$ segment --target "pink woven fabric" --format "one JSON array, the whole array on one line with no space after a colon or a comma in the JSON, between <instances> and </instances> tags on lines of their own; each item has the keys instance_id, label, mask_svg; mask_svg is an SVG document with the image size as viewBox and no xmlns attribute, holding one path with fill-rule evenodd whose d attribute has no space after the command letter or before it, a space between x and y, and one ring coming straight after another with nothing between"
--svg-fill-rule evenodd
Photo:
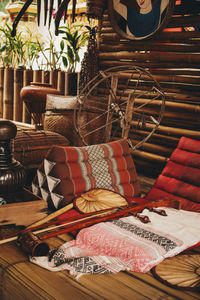
<instances>
[{"instance_id":1,"label":"pink woven fabric","mask_svg":"<svg viewBox=\"0 0 200 300\"><path fill-rule=\"evenodd\" d=\"M142 213L148 216L151 222L147 224L143 224L136 218L132 216L123 218L109 222L103 222L81 230L78 234L75 240L66 243L52 253L50 260L49 267L54 268L60 266L68 270L77 275L90 273L94 274L105 273L115 273L124 270L129 270L139 272L147 272L154 266L161 262L164 258L174 256L200 241L200 213L164 208L168 216L161 216L146 209ZM189 226L192 222L193 226Z\"/></svg>"}]
</instances>

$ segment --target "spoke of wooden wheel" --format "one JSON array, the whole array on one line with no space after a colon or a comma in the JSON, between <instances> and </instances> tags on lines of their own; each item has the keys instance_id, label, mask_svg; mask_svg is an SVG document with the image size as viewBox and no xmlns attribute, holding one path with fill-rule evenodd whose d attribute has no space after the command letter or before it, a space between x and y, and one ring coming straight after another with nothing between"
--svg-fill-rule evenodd
<instances>
[{"instance_id":1,"label":"spoke of wooden wheel","mask_svg":"<svg viewBox=\"0 0 200 300\"><path fill-rule=\"evenodd\" d=\"M125 125L122 132L122 138L123 138L127 139L128 137L129 132L130 128L130 121L131 123L134 108L134 104L135 98L133 94L129 94L128 100L126 108L125 117Z\"/></svg>"},{"instance_id":2,"label":"spoke of wooden wheel","mask_svg":"<svg viewBox=\"0 0 200 300\"><path fill-rule=\"evenodd\" d=\"M102 109L103 113L98 115L83 125L82 124L81 129L84 129L85 128L92 123L97 120L104 116L111 111L109 110L111 109L106 110L106 111ZM87 108L91 108L91 107L92 106L87 106ZM97 111L96 107L93 107L92 108L95 108ZM103 125L106 126L106 125L107 124ZM96 129L99 130L99 128Z\"/></svg>"},{"instance_id":3,"label":"spoke of wooden wheel","mask_svg":"<svg viewBox=\"0 0 200 300\"><path fill-rule=\"evenodd\" d=\"M82 125L80 129L84 129L85 128L92 123L97 120L104 116L106 113L107 115L107 111L104 112L104 113L95 117L86 123L83 124L85 125ZM103 125L106 126L106 125L107 124ZM99 128L96 129L99 130Z\"/></svg>"},{"instance_id":4,"label":"spoke of wooden wheel","mask_svg":"<svg viewBox=\"0 0 200 300\"><path fill-rule=\"evenodd\" d=\"M106 126L114 123L119 121L119 119L115 119L111 121L110 124L105 124L91 131L84 135L83 136L84 138L88 136L93 133L97 132L97 131L102 129L106 127ZM84 129L85 127L86 126L82 127L79 129Z\"/></svg>"},{"instance_id":5,"label":"spoke of wooden wheel","mask_svg":"<svg viewBox=\"0 0 200 300\"><path fill-rule=\"evenodd\" d=\"M83 108L88 109L90 109L94 111L95 112L99 111L100 112L107 113L107 110L104 109L96 106L95 105L93 106L91 105L87 105ZM90 104L92 102L91 100Z\"/></svg>"},{"instance_id":6,"label":"spoke of wooden wheel","mask_svg":"<svg viewBox=\"0 0 200 300\"><path fill-rule=\"evenodd\" d=\"M131 123L130 123L132 119L134 107L135 97L134 98L135 91L139 83L139 81L141 74L140 75L138 79L135 87L134 88L133 92L130 94L129 95L127 104L126 108L125 117L125 124L122 133L122 137L126 139L128 138L129 131L131 126ZM129 85L129 83L131 79L129 79L128 83Z\"/></svg>"},{"instance_id":7,"label":"spoke of wooden wheel","mask_svg":"<svg viewBox=\"0 0 200 300\"><path fill-rule=\"evenodd\" d=\"M112 127L112 123L110 121L112 117L112 114L110 112L111 103L113 102L113 96L116 100L116 94L118 83L118 76L114 74L111 79L111 88L108 100L108 112L106 120L106 138L105 142L108 142L110 139Z\"/></svg>"}]
</instances>

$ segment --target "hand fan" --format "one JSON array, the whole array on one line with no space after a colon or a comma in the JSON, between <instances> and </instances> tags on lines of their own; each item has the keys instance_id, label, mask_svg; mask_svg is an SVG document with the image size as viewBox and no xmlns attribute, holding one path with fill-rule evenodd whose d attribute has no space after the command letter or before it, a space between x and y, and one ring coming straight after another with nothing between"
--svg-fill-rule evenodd
<instances>
[{"instance_id":1,"label":"hand fan","mask_svg":"<svg viewBox=\"0 0 200 300\"><path fill-rule=\"evenodd\" d=\"M104 189L92 189L87 192L83 193L80 197L77 197L74 201L74 205L77 210L83 213L88 213L97 211L114 207L126 206L128 204L125 198L119 194L116 193L112 191Z\"/></svg>"}]
</instances>

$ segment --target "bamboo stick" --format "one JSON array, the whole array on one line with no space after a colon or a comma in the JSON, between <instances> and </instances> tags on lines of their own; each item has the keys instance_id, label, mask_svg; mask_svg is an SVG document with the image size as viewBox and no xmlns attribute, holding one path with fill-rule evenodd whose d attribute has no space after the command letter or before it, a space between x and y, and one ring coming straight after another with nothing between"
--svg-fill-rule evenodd
<instances>
[{"instance_id":1,"label":"bamboo stick","mask_svg":"<svg viewBox=\"0 0 200 300\"><path fill-rule=\"evenodd\" d=\"M133 61L129 59L121 61L120 59L118 60L102 60L101 58L100 62L100 66L101 70L103 70L109 67L124 65L130 65L130 63L134 65L135 66L137 66L148 69L155 68L178 68L176 69L185 68L191 68L191 64L186 62L175 62L177 61L172 62L168 62L156 61L158 62L150 61L145 61L147 60L141 61L135 60ZM192 69L198 69L198 71L200 67L200 63L197 63L192 65Z\"/></svg>"},{"instance_id":2,"label":"bamboo stick","mask_svg":"<svg viewBox=\"0 0 200 300\"><path fill-rule=\"evenodd\" d=\"M42 76L41 74L42 83L49 83L49 71L46 70L42 70Z\"/></svg>"},{"instance_id":3,"label":"bamboo stick","mask_svg":"<svg viewBox=\"0 0 200 300\"><path fill-rule=\"evenodd\" d=\"M31 70L24 70L23 79L23 87L27 86L28 85L29 85L33 78L33 71ZM31 115L27 109L25 103L23 103L22 106L23 106L22 111L23 109L22 116L22 122L30 124L31 122Z\"/></svg>"},{"instance_id":4,"label":"bamboo stick","mask_svg":"<svg viewBox=\"0 0 200 300\"><path fill-rule=\"evenodd\" d=\"M6 119L12 120L13 118L13 69L9 68L5 68L4 73L4 79L3 98L3 118Z\"/></svg>"},{"instance_id":5,"label":"bamboo stick","mask_svg":"<svg viewBox=\"0 0 200 300\"><path fill-rule=\"evenodd\" d=\"M157 163L149 161L146 161L142 159L136 157L135 156L134 161L137 171L142 173L143 174L147 174L151 176L152 177L157 177L162 171L162 170L166 164L166 161L165 163L157 162Z\"/></svg>"},{"instance_id":6,"label":"bamboo stick","mask_svg":"<svg viewBox=\"0 0 200 300\"><path fill-rule=\"evenodd\" d=\"M4 79L4 68L0 68L0 118L4 117L3 116L3 95Z\"/></svg>"},{"instance_id":7,"label":"bamboo stick","mask_svg":"<svg viewBox=\"0 0 200 300\"><path fill-rule=\"evenodd\" d=\"M117 33L111 32L113 33L102 33L100 34L100 38L101 42L109 41L110 43L111 41L114 42L112 41L118 42L120 41L120 37Z\"/></svg>"},{"instance_id":8,"label":"bamboo stick","mask_svg":"<svg viewBox=\"0 0 200 300\"><path fill-rule=\"evenodd\" d=\"M185 28L186 27L198 26L200 25L200 19L198 15L189 15L185 16L172 16L169 21L167 25L168 28L171 28L182 27L184 23Z\"/></svg>"},{"instance_id":9,"label":"bamboo stick","mask_svg":"<svg viewBox=\"0 0 200 300\"><path fill-rule=\"evenodd\" d=\"M200 133L197 129L197 131L193 130L190 130L182 128L175 128L167 126L159 125L156 131L159 133L175 136L179 137L186 136L192 138L200 138ZM151 130L155 127L153 126L155 125L147 123L146 126L147 130ZM137 128L137 122L133 121L130 123ZM137 129L133 130L136 131L137 131Z\"/></svg>"},{"instance_id":10,"label":"bamboo stick","mask_svg":"<svg viewBox=\"0 0 200 300\"><path fill-rule=\"evenodd\" d=\"M44 224L57 217L73 208L73 203L69 203L71 204L67 205L64 207L56 211L40 220L35 222L35 223L30 224L28 227L30 230L33 226L34 227Z\"/></svg>"},{"instance_id":11,"label":"bamboo stick","mask_svg":"<svg viewBox=\"0 0 200 300\"><path fill-rule=\"evenodd\" d=\"M149 152L153 153L158 154L162 153L163 156L165 156L169 157L171 154L173 150L173 147L169 147L161 145L151 143L148 141L149 142L145 142L140 148L140 150L144 151L145 152ZM136 145L139 141L140 140L131 140L134 145Z\"/></svg>"},{"instance_id":12,"label":"bamboo stick","mask_svg":"<svg viewBox=\"0 0 200 300\"><path fill-rule=\"evenodd\" d=\"M33 73L33 82L42 82L42 70L34 70Z\"/></svg>"},{"instance_id":13,"label":"bamboo stick","mask_svg":"<svg viewBox=\"0 0 200 300\"><path fill-rule=\"evenodd\" d=\"M14 87L13 104L13 120L21 122L22 120L23 108L22 101L20 95L21 90L23 86L23 69L15 69L14 72Z\"/></svg>"},{"instance_id":14,"label":"bamboo stick","mask_svg":"<svg viewBox=\"0 0 200 300\"><path fill-rule=\"evenodd\" d=\"M59 71L58 74L58 84L57 88L61 95L64 95L65 87L65 72L63 71Z\"/></svg>"},{"instance_id":15,"label":"bamboo stick","mask_svg":"<svg viewBox=\"0 0 200 300\"><path fill-rule=\"evenodd\" d=\"M197 114L199 117L200 115L200 105L195 105L183 103L179 103L175 102L165 101L166 113L170 110L180 113L186 113L194 115ZM147 104L151 106L155 106L160 107L162 103L160 100L152 100L141 98L135 98L135 102L136 106L138 105ZM123 100L123 97L120 99Z\"/></svg>"},{"instance_id":16,"label":"bamboo stick","mask_svg":"<svg viewBox=\"0 0 200 300\"><path fill-rule=\"evenodd\" d=\"M143 151L139 150L136 150L132 151L131 149L131 151L133 155L133 160L135 157L139 158L149 161L156 163L161 163L163 164L167 162L167 158L163 156L156 154Z\"/></svg>"},{"instance_id":17,"label":"bamboo stick","mask_svg":"<svg viewBox=\"0 0 200 300\"><path fill-rule=\"evenodd\" d=\"M57 89L58 75L58 71L56 70L51 70L50 73L49 83L53 86L52 87Z\"/></svg>"},{"instance_id":18,"label":"bamboo stick","mask_svg":"<svg viewBox=\"0 0 200 300\"><path fill-rule=\"evenodd\" d=\"M151 82L153 77L153 79L154 79L161 83L162 82L179 83L190 84L195 84L199 86L200 88L200 76L193 77L189 76L168 75L154 75L152 78L149 76L144 73L142 75L138 72L135 72L133 68L133 70L132 73L127 71L121 71L119 75L118 73L118 77L123 80L129 79L131 75L131 81L128 88L131 88L131 83L133 82L133 86L135 84L133 81L133 80L137 80L139 79L143 81Z\"/></svg>"},{"instance_id":19,"label":"bamboo stick","mask_svg":"<svg viewBox=\"0 0 200 300\"><path fill-rule=\"evenodd\" d=\"M161 38L163 39L161 40L167 39L171 41L181 41L182 39L182 43L185 40L195 38L199 38L200 36L200 32L198 31L178 32L173 32L163 31L154 36L154 41L159 40Z\"/></svg>"},{"instance_id":20,"label":"bamboo stick","mask_svg":"<svg viewBox=\"0 0 200 300\"><path fill-rule=\"evenodd\" d=\"M193 95L190 93L172 93L165 91L165 99L169 101L167 102L166 100L166 105L172 101L173 102L183 102L186 104L195 104L199 105L200 101L200 97ZM96 97L94 96L92 97L98 101L99 97L105 97L107 96L109 92L108 89L99 87L97 87L98 95L100 96ZM120 86L120 90L118 91L118 95L121 95L128 96L128 87L125 91L125 86ZM159 95L156 93L148 91L150 92L144 96L148 99L151 99L156 97ZM136 89L135 89L134 93L135 97L139 96L141 97L142 90ZM120 99L123 100L123 97Z\"/></svg>"},{"instance_id":21,"label":"bamboo stick","mask_svg":"<svg viewBox=\"0 0 200 300\"><path fill-rule=\"evenodd\" d=\"M173 62L189 62L190 64L197 63L199 64L200 60L200 54L198 53L199 54L193 53L195 54L189 53L168 53L168 55L166 55L166 53L159 52L155 53L139 53L124 51L120 51L122 52L116 52L112 53L108 52L99 53L99 58L109 60L114 58L115 60L122 59L127 59L141 61L148 60L156 62L157 61L163 61L168 62L166 61Z\"/></svg>"},{"instance_id":22,"label":"bamboo stick","mask_svg":"<svg viewBox=\"0 0 200 300\"><path fill-rule=\"evenodd\" d=\"M165 74L174 75L187 75L198 76L199 78L200 74L200 69L189 69L183 68L179 69L165 68L166 69L156 68L158 69L151 68L150 71L152 75L156 74L157 75L167 75Z\"/></svg>"},{"instance_id":23,"label":"bamboo stick","mask_svg":"<svg viewBox=\"0 0 200 300\"><path fill-rule=\"evenodd\" d=\"M177 127L177 126L181 128L187 128L189 130L200 130L200 127L199 120L196 121L187 119L182 119L176 118L176 116L173 118L165 118L165 115L162 119L162 123L160 123L164 126Z\"/></svg>"},{"instance_id":24,"label":"bamboo stick","mask_svg":"<svg viewBox=\"0 0 200 300\"><path fill-rule=\"evenodd\" d=\"M158 129L157 131L155 131L153 135L152 135L148 141L149 142L153 143L157 145L172 147L178 143L179 139L179 137L175 137L171 135L167 135L160 133L158 133ZM129 136L130 139L132 140L137 139L141 140L145 138L149 133L149 131L145 131L143 128L143 130L139 130L135 129L133 133L132 131ZM160 124L159 126L161 126Z\"/></svg>"},{"instance_id":25,"label":"bamboo stick","mask_svg":"<svg viewBox=\"0 0 200 300\"><path fill-rule=\"evenodd\" d=\"M138 42L134 44L129 43L131 44L128 45L120 43L116 43L116 44L112 41L109 45L108 41L107 43L102 42L100 46L100 51L103 52L107 52L124 51L125 48L127 52L128 51L141 51L141 49L144 51L158 51L158 48L160 52L178 52L182 53L199 52L199 44L183 44L155 43L145 42L147 43Z\"/></svg>"}]
</instances>

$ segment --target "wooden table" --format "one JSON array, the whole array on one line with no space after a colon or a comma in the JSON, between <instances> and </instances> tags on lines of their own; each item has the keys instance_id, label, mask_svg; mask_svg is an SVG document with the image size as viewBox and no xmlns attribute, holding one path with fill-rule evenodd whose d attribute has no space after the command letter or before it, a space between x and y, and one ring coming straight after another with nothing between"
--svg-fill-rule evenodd
<instances>
[{"instance_id":1,"label":"wooden table","mask_svg":"<svg viewBox=\"0 0 200 300\"><path fill-rule=\"evenodd\" d=\"M132 272L121 272L117 274L95 275L86 275L81 277L78 281L66 271L52 272L42 268L28 261L27 255L22 252L15 242L0 245L0 273L1 277L0 292L0 300L14 300L54 299L58 300L67 299L81 300L100 299L104 299L115 300L120 299L133 300L148 299L159 300L163 299L167 300L174 299L187 300L196 299L200 299L200 294L192 292L178 290L168 287L161 283L152 276L151 271L145 274ZM52 238L47 241L51 248L58 246L71 239L70 235L64 234L56 238ZM0 235L3 236L11 232L11 228L0 228Z\"/></svg>"}]
</instances>

